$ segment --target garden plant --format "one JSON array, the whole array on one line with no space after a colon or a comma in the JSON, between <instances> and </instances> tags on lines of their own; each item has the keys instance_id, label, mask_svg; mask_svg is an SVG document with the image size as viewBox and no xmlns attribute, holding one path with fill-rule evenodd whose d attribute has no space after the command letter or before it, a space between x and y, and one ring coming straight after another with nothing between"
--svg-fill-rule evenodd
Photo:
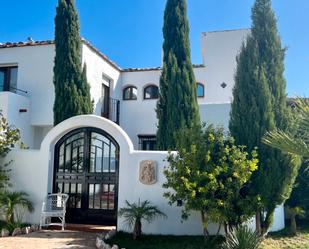
<instances>
[{"instance_id":1,"label":"garden plant","mask_svg":"<svg viewBox=\"0 0 309 249\"><path fill-rule=\"evenodd\" d=\"M126 201L126 207L120 209L118 213L118 215L123 217L124 221L127 225L129 229L133 229L133 239L136 240L140 238L142 234L142 222L143 220L149 223L150 223L155 219L159 217L166 218L166 215L162 212L155 206L150 203L150 201L146 200L141 202L139 199L138 203L131 203L128 201Z\"/></svg>"},{"instance_id":2,"label":"garden plant","mask_svg":"<svg viewBox=\"0 0 309 249\"><path fill-rule=\"evenodd\" d=\"M167 180L163 187L168 190L164 195L169 201L171 205L177 203L180 199L183 203L182 214L182 219L187 219L192 210L199 211L202 219L205 239L209 236L208 226L210 222L219 223L218 234L222 224L227 234L237 226L248 220L254 213L254 208L249 204L254 202L246 197L246 189L252 174L258 167L258 163L256 151L248 153L243 146L236 146L232 137L225 133L222 128L211 125L205 127L188 128L179 133L177 149L178 153L170 153L167 159L168 165L165 169L164 173Z\"/></svg>"}]
</instances>

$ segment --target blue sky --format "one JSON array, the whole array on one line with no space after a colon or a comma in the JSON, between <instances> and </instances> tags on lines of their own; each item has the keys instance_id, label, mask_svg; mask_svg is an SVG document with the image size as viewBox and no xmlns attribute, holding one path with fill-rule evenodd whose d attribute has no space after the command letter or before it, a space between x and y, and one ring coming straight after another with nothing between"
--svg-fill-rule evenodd
<instances>
[{"instance_id":1,"label":"blue sky","mask_svg":"<svg viewBox=\"0 0 309 249\"><path fill-rule=\"evenodd\" d=\"M146 67L157 66L161 65L162 45L162 29L165 0L77 0L77 6L80 14L81 26L81 34L114 61L122 67ZM284 44L287 48L286 65L287 91L290 96L301 95L309 96L309 0L273 0L273 6L278 19L279 30ZM53 39L54 31L54 20L56 0L20 0L10 1L0 0L1 7L0 24L0 42L13 41L24 41L29 35L35 40ZM200 40L201 32L219 30L245 28L250 27L251 22L250 17L253 0L188 0L188 13L191 30L192 63L201 63Z\"/></svg>"}]
</instances>

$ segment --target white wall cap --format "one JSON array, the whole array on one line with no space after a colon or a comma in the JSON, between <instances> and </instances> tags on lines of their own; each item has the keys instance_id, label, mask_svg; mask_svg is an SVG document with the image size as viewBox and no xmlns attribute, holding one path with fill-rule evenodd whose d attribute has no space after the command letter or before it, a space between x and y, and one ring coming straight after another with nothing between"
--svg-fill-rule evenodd
<instances>
[{"instance_id":1,"label":"white wall cap","mask_svg":"<svg viewBox=\"0 0 309 249\"><path fill-rule=\"evenodd\" d=\"M68 119L60 123L48 132L48 133L43 140L41 144L41 150L45 151L49 151L50 146L54 144L63 136L69 132L76 129L86 127L92 127L97 128L103 130L113 137L119 144L122 148L126 147L125 149L130 153L134 151L133 143L125 131L119 126L113 122L105 118L95 115L80 115Z\"/></svg>"}]
</instances>

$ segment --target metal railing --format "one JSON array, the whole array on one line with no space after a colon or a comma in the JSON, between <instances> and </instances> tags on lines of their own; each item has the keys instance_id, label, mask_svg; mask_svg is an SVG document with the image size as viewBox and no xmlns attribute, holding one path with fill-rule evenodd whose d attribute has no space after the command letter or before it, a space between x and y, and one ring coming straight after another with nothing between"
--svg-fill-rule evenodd
<instances>
[{"instance_id":1,"label":"metal railing","mask_svg":"<svg viewBox=\"0 0 309 249\"><path fill-rule=\"evenodd\" d=\"M22 90L11 86L10 88L10 92L11 92L25 96L28 96L28 91Z\"/></svg>"},{"instance_id":2,"label":"metal railing","mask_svg":"<svg viewBox=\"0 0 309 249\"><path fill-rule=\"evenodd\" d=\"M101 112L101 116L109 119L117 124L119 124L120 114L120 102L118 99L108 98L107 100L103 99Z\"/></svg>"},{"instance_id":3,"label":"metal railing","mask_svg":"<svg viewBox=\"0 0 309 249\"><path fill-rule=\"evenodd\" d=\"M24 96L28 96L28 92L24 90L19 89L12 86L9 87L9 89L4 87L3 85L0 85L0 91L5 92L10 92Z\"/></svg>"}]
</instances>

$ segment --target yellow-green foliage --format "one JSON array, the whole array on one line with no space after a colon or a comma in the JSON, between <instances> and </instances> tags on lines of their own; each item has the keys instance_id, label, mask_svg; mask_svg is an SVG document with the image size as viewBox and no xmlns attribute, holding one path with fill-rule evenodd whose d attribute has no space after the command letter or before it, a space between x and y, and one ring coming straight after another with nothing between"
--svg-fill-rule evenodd
<instances>
[{"instance_id":1,"label":"yellow-green foliage","mask_svg":"<svg viewBox=\"0 0 309 249\"><path fill-rule=\"evenodd\" d=\"M4 158L16 144L19 141L20 137L20 133L18 129L8 124L6 119L4 117L0 111L0 159ZM7 168L9 164L9 162L8 162L4 164L0 164L0 191L4 188L8 186L9 182L9 171L11 171Z\"/></svg>"},{"instance_id":2,"label":"yellow-green foliage","mask_svg":"<svg viewBox=\"0 0 309 249\"><path fill-rule=\"evenodd\" d=\"M179 199L183 201L182 219L187 219L190 210L200 211L206 215L206 221L223 222L231 226L237 225L246 220L254 213L254 208L249 204L254 202L246 198L246 187L253 172L257 170L258 166L257 154L255 150L248 154L243 146L236 146L232 137L225 135L223 129L211 125L207 127L186 129L179 133L178 154L170 153L167 159L169 163L164 172L167 180L163 186L169 190L164 194L169 200L170 204L176 203ZM208 224L204 224L206 229Z\"/></svg>"}]
</instances>

